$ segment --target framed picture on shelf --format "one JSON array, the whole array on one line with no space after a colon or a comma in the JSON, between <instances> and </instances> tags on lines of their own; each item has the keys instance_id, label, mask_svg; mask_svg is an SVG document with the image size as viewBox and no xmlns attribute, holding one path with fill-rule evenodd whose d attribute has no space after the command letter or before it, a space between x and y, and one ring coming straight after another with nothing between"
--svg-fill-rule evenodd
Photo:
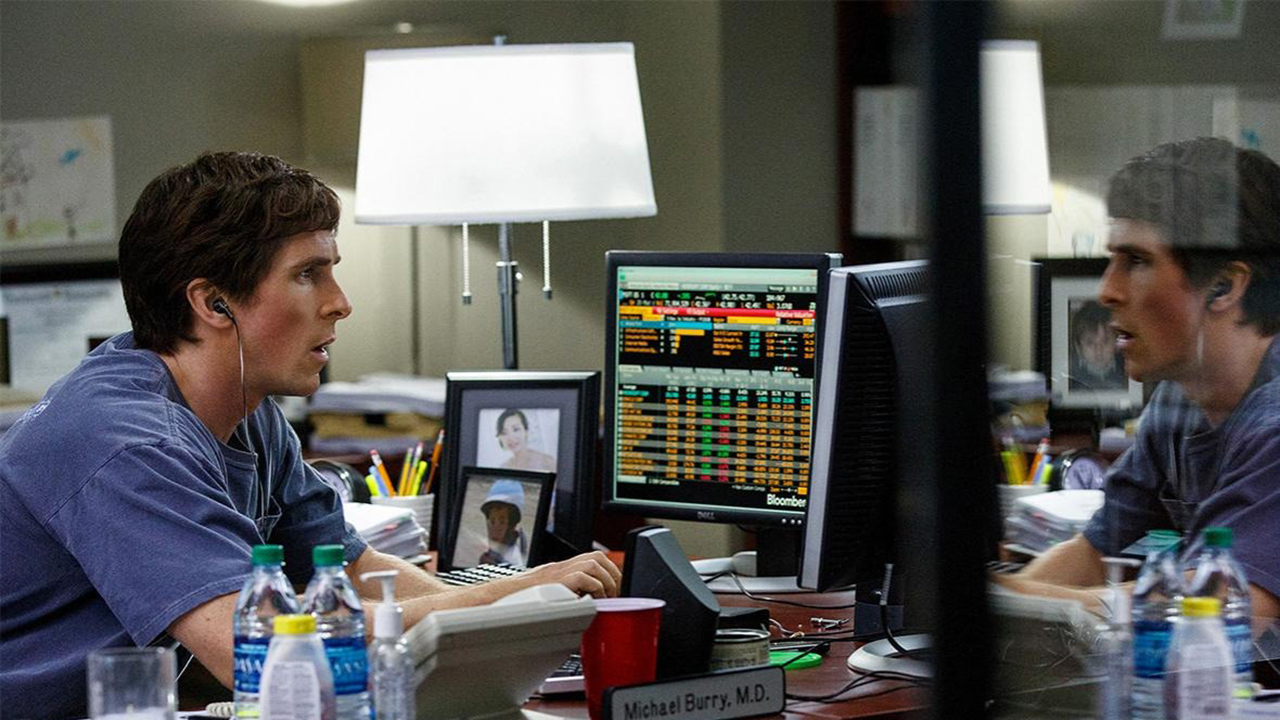
<instances>
[{"instance_id":1,"label":"framed picture on shelf","mask_svg":"<svg viewBox=\"0 0 1280 720\"><path fill-rule=\"evenodd\" d=\"M453 535L443 543L440 552L441 567L451 570L485 564L507 564L522 568L534 566L544 561L545 532L555 475L551 473L468 466L461 470L461 480L452 510Z\"/></svg>"},{"instance_id":2,"label":"framed picture on shelf","mask_svg":"<svg viewBox=\"0 0 1280 720\"><path fill-rule=\"evenodd\" d=\"M1108 260L1104 258L1037 258L1039 277L1037 285L1035 345L1036 369L1045 374L1054 405L1061 408L1098 409L1136 412L1142 407L1143 395L1142 383L1127 378L1122 354L1117 350L1114 336L1109 327L1111 311L1098 301L1098 292Z\"/></svg>"},{"instance_id":3,"label":"framed picture on shelf","mask_svg":"<svg viewBox=\"0 0 1280 720\"><path fill-rule=\"evenodd\" d=\"M445 435L437 521L443 524L437 538L449 538L456 532L456 511L465 485L464 468L476 466L515 471L554 473L546 530L548 545L543 560L554 560L590 549L596 501L596 447L599 428L600 373L592 371L494 371L490 372L452 372L447 375Z\"/></svg>"}]
</instances>

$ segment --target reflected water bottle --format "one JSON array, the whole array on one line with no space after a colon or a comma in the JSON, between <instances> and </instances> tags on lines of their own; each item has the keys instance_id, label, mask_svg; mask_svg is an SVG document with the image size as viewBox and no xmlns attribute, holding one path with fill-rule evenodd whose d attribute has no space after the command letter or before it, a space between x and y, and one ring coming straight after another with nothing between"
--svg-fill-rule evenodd
<instances>
[{"instance_id":1,"label":"reflected water bottle","mask_svg":"<svg viewBox=\"0 0 1280 720\"><path fill-rule=\"evenodd\" d=\"M1182 613L1175 625L1167 660L1168 672L1165 685L1166 715L1170 720L1228 720L1232 717L1233 671L1232 653L1220 615L1220 602L1213 597L1185 597L1181 604Z\"/></svg>"},{"instance_id":2,"label":"reflected water bottle","mask_svg":"<svg viewBox=\"0 0 1280 720\"><path fill-rule=\"evenodd\" d=\"M320 545L313 549L314 574L304 594L302 611L316 617L316 630L323 642L333 675L337 708L337 720L367 720L371 717L368 690L368 658L366 649L363 607L343 568L344 552L342 545Z\"/></svg>"},{"instance_id":3,"label":"reflected water bottle","mask_svg":"<svg viewBox=\"0 0 1280 720\"><path fill-rule=\"evenodd\" d=\"M1180 534L1167 530L1148 531L1147 539L1155 549L1151 551L1142 567L1134 588L1131 614L1133 619L1132 638L1134 655L1131 712L1134 720L1165 720L1165 708L1163 688L1168 650L1174 621L1178 617L1183 593L1183 583L1177 559Z\"/></svg>"},{"instance_id":4,"label":"reflected water bottle","mask_svg":"<svg viewBox=\"0 0 1280 720\"><path fill-rule=\"evenodd\" d=\"M1221 616L1234 661L1234 683L1237 696L1252 697L1252 661L1251 608L1248 582L1243 570L1232 556L1233 532L1230 528L1216 527L1204 530L1203 549L1195 565L1195 572L1189 584L1187 594L1191 597L1214 597L1221 603Z\"/></svg>"},{"instance_id":5,"label":"reflected water bottle","mask_svg":"<svg viewBox=\"0 0 1280 720\"><path fill-rule=\"evenodd\" d=\"M1098 720L1130 720L1132 714L1130 709L1133 674L1133 645L1127 593L1119 587L1123 570L1123 561L1112 558L1103 558L1107 566L1111 608L1111 616L1098 626L1096 654L1100 660L1097 711Z\"/></svg>"},{"instance_id":6,"label":"reflected water bottle","mask_svg":"<svg viewBox=\"0 0 1280 720\"><path fill-rule=\"evenodd\" d=\"M236 718L256 718L260 716L259 698L262 672L273 633L273 621L276 616L299 613L299 603L292 587L283 573L283 548L279 545L257 545L252 548L252 574L243 585L237 600L233 617L234 651L234 705Z\"/></svg>"}]
</instances>

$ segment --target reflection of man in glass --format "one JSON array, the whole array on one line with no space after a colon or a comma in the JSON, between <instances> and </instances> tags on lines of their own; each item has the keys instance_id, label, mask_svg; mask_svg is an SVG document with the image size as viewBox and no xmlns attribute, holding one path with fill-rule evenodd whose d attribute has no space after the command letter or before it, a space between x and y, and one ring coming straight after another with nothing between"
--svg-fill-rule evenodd
<instances>
[{"instance_id":1,"label":"reflection of man in glass","mask_svg":"<svg viewBox=\"0 0 1280 720\"><path fill-rule=\"evenodd\" d=\"M1017 574L996 581L1015 590L1075 599L1100 610L1105 596L1103 558L1117 556L1151 530L1168 528L1183 532L1185 561L1200 549L1205 529L1225 526L1235 534L1232 553L1248 580L1250 611L1257 631L1280 614L1280 445L1280 166L1260 152L1238 148L1224 139L1202 138L1162 145L1128 162L1112 179L1106 200L1111 223L1107 246L1111 258L1100 285L1099 301L1112 312L1111 323L1130 378L1158 384L1145 408L1132 446L1109 468L1105 483L1105 502L1080 535L1053 546ZM1249 647L1248 623L1230 624L1234 646Z\"/></svg>"},{"instance_id":2,"label":"reflection of man in glass","mask_svg":"<svg viewBox=\"0 0 1280 720\"><path fill-rule=\"evenodd\" d=\"M479 563L484 564L508 563L520 567L527 566L528 540L523 530L519 526L524 498L523 488L519 482L512 480L496 480L490 489L480 509L486 517L488 549L479 556Z\"/></svg>"},{"instance_id":3,"label":"reflection of man in glass","mask_svg":"<svg viewBox=\"0 0 1280 720\"><path fill-rule=\"evenodd\" d=\"M1070 320L1069 372L1069 389L1074 390L1099 390L1125 388L1128 382L1124 369L1122 356L1116 351L1115 338L1108 326L1111 314L1108 309L1095 300L1088 300L1081 304L1073 313Z\"/></svg>"},{"instance_id":4,"label":"reflection of man in glass","mask_svg":"<svg viewBox=\"0 0 1280 720\"><path fill-rule=\"evenodd\" d=\"M524 413L517 409L507 409L499 416L496 424L497 438L500 446L512 455L503 463L502 468L548 472L553 472L557 469L554 458L528 446L528 421Z\"/></svg>"}]
</instances>

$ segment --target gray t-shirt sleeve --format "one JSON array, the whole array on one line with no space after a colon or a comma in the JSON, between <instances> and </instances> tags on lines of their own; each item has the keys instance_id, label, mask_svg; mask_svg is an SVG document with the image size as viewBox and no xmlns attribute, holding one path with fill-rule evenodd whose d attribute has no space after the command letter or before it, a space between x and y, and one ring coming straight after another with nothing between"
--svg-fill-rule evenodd
<instances>
[{"instance_id":1,"label":"gray t-shirt sleeve","mask_svg":"<svg viewBox=\"0 0 1280 720\"><path fill-rule=\"evenodd\" d=\"M1195 525L1198 531L1208 527L1230 527L1234 535L1233 554L1244 570L1248 581L1280 598L1280 508L1280 428L1275 420L1254 423L1240 430L1228 448L1222 463L1223 470L1216 487L1198 506Z\"/></svg>"},{"instance_id":2,"label":"gray t-shirt sleeve","mask_svg":"<svg viewBox=\"0 0 1280 720\"><path fill-rule=\"evenodd\" d=\"M80 563L84 573L137 645L149 644L180 616L209 600L238 590L251 571L250 548L258 535L253 521L229 506L218 470L184 448L164 444L131 446L112 456L48 518L47 527Z\"/></svg>"},{"instance_id":3,"label":"gray t-shirt sleeve","mask_svg":"<svg viewBox=\"0 0 1280 720\"><path fill-rule=\"evenodd\" d=\"M366 543L343 518L340 496L300 456L300 443L290 427L284 423L279 430L281 441L275 449L279 454L277 465L284 483L272 494L281 514L270 533L268 541L284 546L286 574L294 584L306 584L312 573L312 549L317 544L343 544L346 562L354 562L366 548Z\"/></svg>"},{"instance_id":4,"label":"gray t-shirt sleeve","mask_svg":"<svg viewBox=\"0 0 1280 720\"><path fill-rule=\"evenodd\" d=\"M1093 515L1083 534L1093 547L1104 555L1117 555L1151 529L1174 528L1173 523L1160 500L1160 489L1166 480L1162 466L1156 459L1160 451L1160 433L1177 432L1171 425L1171 415L1163 410L1164 403L1157 396L1144 412L1134 444L1120 456L1108 471L1104 486L1105 498L1103 506Z\"/></svg>"}]
</instances>

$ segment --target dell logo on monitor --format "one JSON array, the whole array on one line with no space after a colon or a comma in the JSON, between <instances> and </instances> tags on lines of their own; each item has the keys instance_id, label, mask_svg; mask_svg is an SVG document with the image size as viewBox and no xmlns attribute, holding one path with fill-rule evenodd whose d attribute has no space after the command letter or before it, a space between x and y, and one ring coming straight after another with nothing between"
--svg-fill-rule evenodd
<instances>
[{"instance_id":1,"label":"dell logo on monitor","mask_svg":"<svg viewBox=\"0 0 1280 720\"><path fill-rule=\"evenodd\" d=\"M716 521L716 513L709 511L697 511L696 515L698 520L712 521Z\"/></svg>"}]
</instances>

